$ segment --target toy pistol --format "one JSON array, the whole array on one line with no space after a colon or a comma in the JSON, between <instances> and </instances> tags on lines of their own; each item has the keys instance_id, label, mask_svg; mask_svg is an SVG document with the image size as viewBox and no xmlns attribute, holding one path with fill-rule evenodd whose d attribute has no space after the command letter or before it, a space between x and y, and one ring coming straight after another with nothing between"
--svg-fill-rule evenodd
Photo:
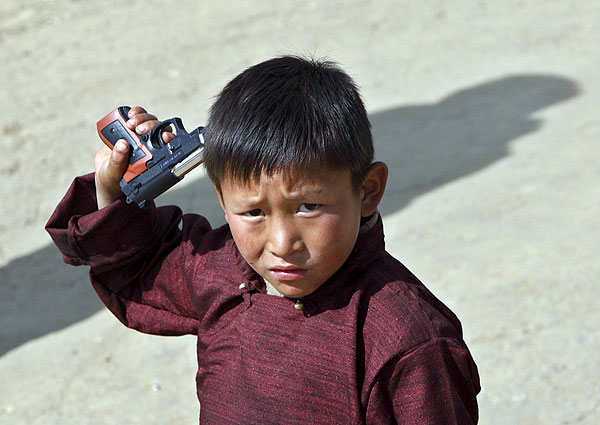
<instances>
[{"instance_id":1,"label":"toy pistol","mask_svg":"<svg viewBox=\"0 0 600 425\"><path fill-rule=\"evenodd\" d=\"M189 134L185 129L180 118L173 118L163 121L148 133L140 135L129 129L126 125L130 108L122 105L97 122L98 133L103 142L111 149L120 138L125 140L130 144L129 159L129 165L120 183L121 189L126 196L128 204L134 202L141 208L146 207L148 202L161 194L180 181L190 171L203 162L204 136L204 127L198 127ZM173 124L175 138L168 143L163 142L162 133Z\"/></svg>"}]
</instances>

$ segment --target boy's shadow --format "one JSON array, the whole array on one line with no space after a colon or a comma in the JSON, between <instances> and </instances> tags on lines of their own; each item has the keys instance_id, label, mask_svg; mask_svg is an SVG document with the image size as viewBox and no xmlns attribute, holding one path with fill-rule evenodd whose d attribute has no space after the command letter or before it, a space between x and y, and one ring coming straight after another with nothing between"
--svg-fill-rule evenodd
<instances>
[{"instance_id":1,"label":"boy's shadow","mask_svg":"<svg viewBox=\"0 0 600 425\"><path fill-rule=\"evenodd\" d=\"M444 184L479 170L507 155L509 142L538 128L541 123L534 115L537 111L572 97L579 93L576 84L564 78L545 75L528 75L507 77L457 92L433 105L402 106L370 115L376 142L377 157L390 165L390 177L381 210L384 215L401 209L417 196ZM52 244L11 262L0 270L0 355L30 340L79 322L102 308L87 280L87 268L74 268L63 264L59 253ZM186 211L201 211L215 226L225 223L209 179L201 178L192 184L174 189L159 198L159 204L176 203Z\"/></svg>"},{"instance_id":2,"label":"boy's shadow","mask_svg":"<svg viewBox=\"0 0 600 425\"><path fill-rule=\"evenodd\" d=\"M573 82L559 77L543 75L511 76L456 92L435 104L395 108L375 114L371 118L376 144L377 157L388 164L390 171L387 187L380 210L385 215L398 211L418 196L435 188L479 170L508 155L510 142L539 128L543 121L535 117L536 112L578 94L578 88Z\"/></svg>"}]
</instances>

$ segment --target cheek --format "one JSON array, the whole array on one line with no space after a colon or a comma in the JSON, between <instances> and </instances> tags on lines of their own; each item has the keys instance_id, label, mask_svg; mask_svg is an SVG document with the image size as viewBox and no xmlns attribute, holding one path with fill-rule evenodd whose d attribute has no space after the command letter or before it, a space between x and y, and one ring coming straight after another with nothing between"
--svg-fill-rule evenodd
<instances>
[{"instance_id":1,"label":"cheek","mask_svg":"<svg viewBox=\"0 0 600 425\"><path fill-rule=\"evenodd\" d=\"M360 222L360 218L353 220L343 220L336 216L332 216L322 222L317 231L313 233L312 240L313 249L318 250L322 259L332 266L340 266L347 258L354 246L357 238Z\"/></svg>"},{"instance_id":2,"label":"cheek","mask_svg":"<svg viewBox=\"0 0 600 425\"><path fill-rule=\"evenodd\" d=\"M254 235L250 230L248 225L240 220L233 219L228 221L232 235L236 244L242 255L248 263L253 263L260 255L261 250L258 235Z\"/></svg>"}]
</instances>

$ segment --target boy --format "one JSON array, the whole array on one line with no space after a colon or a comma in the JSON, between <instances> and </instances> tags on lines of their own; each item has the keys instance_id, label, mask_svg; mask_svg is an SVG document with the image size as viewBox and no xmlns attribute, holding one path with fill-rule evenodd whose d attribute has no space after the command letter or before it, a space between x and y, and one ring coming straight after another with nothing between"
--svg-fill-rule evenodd
<instances>
[{"instance_id":1,"label":"boy","mask_svg":"<svg viewBox=\"0 0 600 425\"><path fill-rule=\"evenodd\" d=\"M202 216L183 214L174 206L141 210L125 203L118 184L126 166L127 148L119 144L111 153L104 147L96 156L96 174L77 178L46 226L68 264L91 266L91 282L104 303L125 325L143 332L161 335L195 334L198 338L197 391L201 406L200 422L210 424L473 424L478 418L476 395L480 389L477 369L463 340L459 320L404 267L384 250L382 219L376 211L386 185L387 166L373 160L373 143L366 111L351 78L332 63L283 56L258 64L241 73L224 88L211 109L207 127L204 165L214 185L228 225L213 230ZM158 124L155 117L140 108L131 109L129 127L143 134Z\"/></svg>"}]
</instances>

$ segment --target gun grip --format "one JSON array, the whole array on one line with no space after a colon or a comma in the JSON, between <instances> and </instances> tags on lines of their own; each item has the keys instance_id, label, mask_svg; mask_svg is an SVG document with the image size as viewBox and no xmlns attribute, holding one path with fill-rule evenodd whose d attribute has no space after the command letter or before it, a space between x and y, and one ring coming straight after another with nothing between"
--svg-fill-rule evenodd
<instances>
[{"instance_id":1,"label":"gun grip","mask_svg":"<svg viewBox=\"0 0 600 425\"><path fill-rule=\"evenodd\" d=\"M98 135L107 146L112 149L119 139L123 139L127 141L131 147L129 155L129 166L123 178L128 183L147 169L146 163L154 156L149 150L141 141L138 135L127 127L126 123L127 117L127 113L130 108L125 106L121 106L110 113L102 119L98 121L97 126Z\"/></svg>"}]
</instances>

